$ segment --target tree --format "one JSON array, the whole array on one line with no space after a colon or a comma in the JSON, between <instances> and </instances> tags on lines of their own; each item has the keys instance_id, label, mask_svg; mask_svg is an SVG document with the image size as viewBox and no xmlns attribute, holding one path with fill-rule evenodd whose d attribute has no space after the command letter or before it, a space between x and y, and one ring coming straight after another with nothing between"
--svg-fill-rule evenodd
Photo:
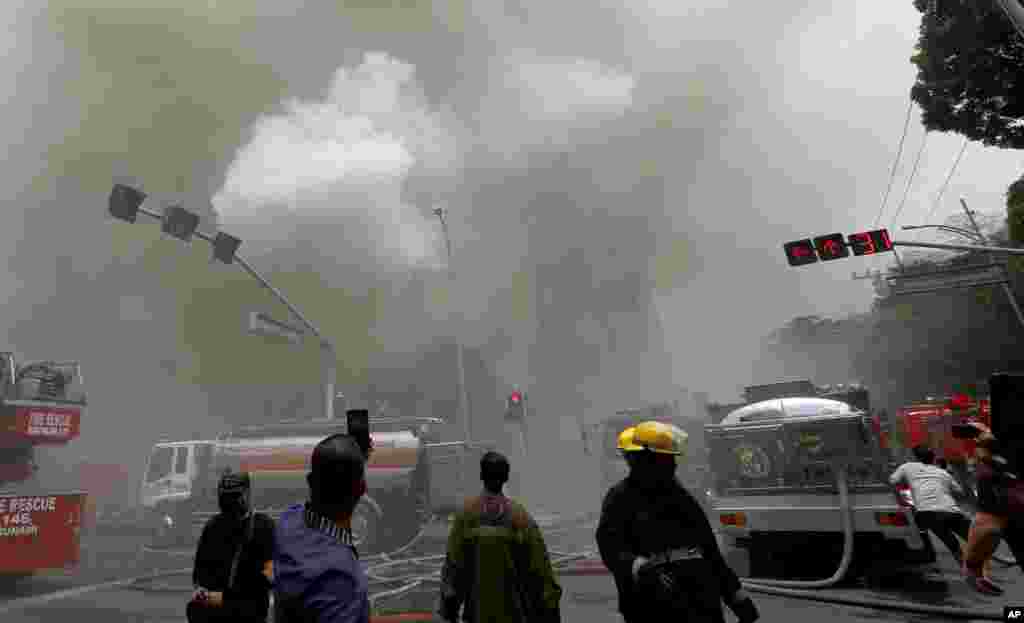
<instances>
[{"instance_id":1,"label":"tree","mask_svg":"<svg viewBox=\"0 0 1024 623\"><path fill-rule=\"evenodd\" d=\"M1024 175L1010 185L1007 192L1007 224L1010 241L1020 244L1024 242Z\"/></svg>"},{"instance_id":2,"label":"tree","mask_svg":"<svg viewBox=\"0 0 1024 623\"><path fill-rule=\"evenodd\" d=\"M1024 147L1024 84L1020 69L1024 64L1024 43L1006 17L992 1L966 2L959 0L915 0L914 5L922 14L918 45L911 62L918 67L918 75L910 96L923 110L922 122L927 129L944 132L953 131L990 146L1018 149Z\"/></svg>"}]
</instances>

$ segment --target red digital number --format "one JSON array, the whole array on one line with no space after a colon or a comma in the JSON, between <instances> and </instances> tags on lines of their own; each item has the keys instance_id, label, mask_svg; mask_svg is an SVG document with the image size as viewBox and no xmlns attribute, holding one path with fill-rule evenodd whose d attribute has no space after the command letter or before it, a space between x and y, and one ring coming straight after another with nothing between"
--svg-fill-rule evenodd
<instances>
[{"instance_id":1,"label":"red digital number","mask_svg":"<svg viewBox=\"0 0 1024 623\"><path fill-rule=\"evenodd\" d=\"M868 255L876 253L876 248L870 234L864 233L858 233L851 236L855 245L860 251L857 255Z\"/></svg>"}]
</instances>

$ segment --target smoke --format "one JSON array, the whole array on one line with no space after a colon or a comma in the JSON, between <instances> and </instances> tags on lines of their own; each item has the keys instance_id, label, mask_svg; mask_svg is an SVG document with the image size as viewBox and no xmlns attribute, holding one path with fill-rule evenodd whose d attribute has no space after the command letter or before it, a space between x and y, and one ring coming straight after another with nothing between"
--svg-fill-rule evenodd
<instances>
[{"instance_id":1,"label":"smoke","mask_svg":"<svg viewBox=\"0 0 1024 623\"><path fill-rule=\"evenodd\" d=\"M193 209L207 210L210 197L225 229L244 239L243 252L259 267L311 274L305 300L313 317L336 317L365 334L364 318L345 305L359 288L384 290L373 331L388 352L409 351L455 331L496 366L502 381L526 387L539 410L573 417L593 402L592 419L647 398L666 382L730 399L750 378L760 336L796 314L834 314L837 306L869 303L870 285L849 282L850 262L788 270L780 242L822 233L863 229L877 212L914 68L905 62L917 32L914 8L835 2L811 6L801 2L564 0L487 3L454 1L182 3L153 0L50 0L45 3L4 3L0 17L8 28L3 131L9 145L0 251L7 260L5 330L17 350L85 360L93 404L81 451L120 452L125 413L134 413L139 462L153 434L184 435L166 423L212 433L222 412L258 411L258 399L242 407L234 389L218 409L162 372L161 363L196 345L233 354L230 304L212 321L198 298L218 290L217 278L182 273L172 288L166 284L182 263L176 244L159 240L153 223L114 226L101 215L112 178L125 175L141 183L158 204L180 197ZM990 188L998 206L1011 168L969 152L953 183ZM934 138L911 196L932 196L948 171L960 139ZM438 269L448 265L435 207L447 208L455 284ZM218 329L183 340L177 325L187 303L194 317ZM365 349L349 340L343 354L354 369L366 365ZM653 284L663 291L655 312L642 308ZM564 420L537 434L560 443ZM652 352L665 348L674 355L670 374ZM928 210L908 204L907 223ZM231 367L225 354L206 365ZM348 297L320 296L322 285Z\"/></svg>"},{"instance_id":2,"label":"smoke","mask_svg":"<svg viewBox=\"0 0 1024 623\"><path fill-rule=\"evenodd\" d=\"M445 175L456 167L455 145L439 114L430 110L415 80L415 67L383 53L368 53L358 67L337 69L324 99L317 101L288 100L282 113L261 118L253 126L251 139L239 150L227 173L225 183L214 199L214 205L227 224L262 223L266 228L252 230L259 239L280 235L273 228L282 220L328 225L347 241L362 238L373 241L372 251L379 261L401 260L409 264L441 266L436 228L418 208L402 199L403 186L415 169L420 175Z\"/></svg>"},{"instance_id":3,"label":"smoke","mask_svg":"<svg viewBox=\"0 0 1024 623\"><path fill-rule=\"evenodd\" d=\"M599 128L602 124L625 114L634 103L635 79L626 72L603 64L593 59L546 57L533 53L517 51L492 60L489 73L490 79L478 112L480 143L507 155L521 155L528 149L544 149L563 150L572 145L574 134Z\"/></svg>"}]
</instances>

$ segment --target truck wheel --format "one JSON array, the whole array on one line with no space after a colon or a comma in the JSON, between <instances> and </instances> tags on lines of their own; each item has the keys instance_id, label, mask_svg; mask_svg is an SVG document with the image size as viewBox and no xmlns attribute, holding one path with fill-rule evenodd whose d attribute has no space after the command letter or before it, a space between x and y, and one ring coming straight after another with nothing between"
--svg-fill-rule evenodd
<instances>
[{"instance_id":1,"label":"truck wheel","mask_svg":"<svg viewBox=\"0 0 1024 623\"><path fill-rule=\"evenodd\" d=\"M352 531L353 543L360 551L373 552L381 546L383 534L382 535L383 514L377 502L368 496L364 496L358 504L353 513L352 520Z\"/></svg>"}]
</instances>

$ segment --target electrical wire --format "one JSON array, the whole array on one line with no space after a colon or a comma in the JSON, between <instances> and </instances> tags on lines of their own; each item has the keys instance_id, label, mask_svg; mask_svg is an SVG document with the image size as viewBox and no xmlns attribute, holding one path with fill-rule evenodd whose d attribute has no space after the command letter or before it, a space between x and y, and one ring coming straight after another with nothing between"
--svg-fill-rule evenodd
<instances>
[{"instance_id":1,"label":"electrical wire","mask_svg":"<svg viewBox=\"0 0 1024 623\"><path fill-rule=\"evenodd\" d=\"M902 198L896 213L893 217L892 222L895 226L897 220L904 209L910 190L919 167L920 162L927 143L927 139L929 135L928 131L926 130L922 139L921 145L917 153L913 167L910 175Z\"/></svg>"},{"instance_id":2,"label":"electrical wire","mask_svg":"<svg viewBox=\"0 0 1024 623\"><path fill-rule=\"evenodd\" d=\"M942 186L933 206L924 219L926 223L937 209L940 206L941 200L963 156L968 144L968 139L964 136L963 144L953 165Z\"/></svg>"},{"instance_id":3,"label":"electrical wire","mask_svg":"<svg viewBox=\"0 0 1024 623\"><path fill-rule=\"evenodd\" d=\"M879 212L875 220L875 227L877 227L880 221L888 200L893 184L905 141L913 107L913 101L908 95L908 105L904 124L896 156L892 165L888 183Z\"/></svg>"}]
</instances>

